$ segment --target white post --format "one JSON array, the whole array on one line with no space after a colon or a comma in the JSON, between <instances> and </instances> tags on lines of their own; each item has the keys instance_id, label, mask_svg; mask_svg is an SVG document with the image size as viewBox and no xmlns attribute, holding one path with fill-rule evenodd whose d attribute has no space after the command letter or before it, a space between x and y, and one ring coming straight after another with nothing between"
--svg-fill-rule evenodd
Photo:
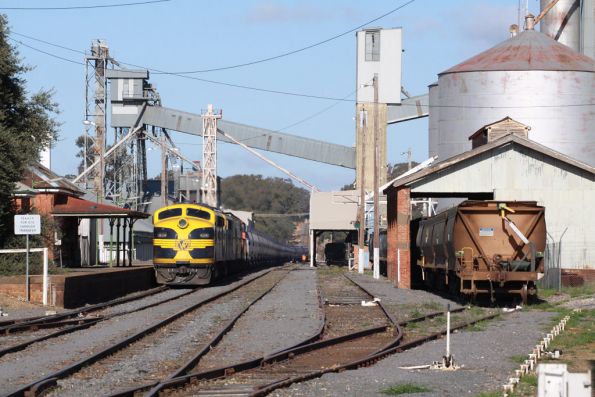
<instances>
[{"instance_id":1,"label":"white post","mask_svg":"<svg viewBox=\"0 0 595 397\"><path fill-rule=\"evenodd\" d=\"M397 249L397 287L400 287L400 249Z\"/></svg>"},{"instance_id":2,"label":"white post","mask_svg":"<svg viewBox=\"0 0 595 397\"><path fill-rule=\"evenodd\" d=\"M48 247L44 248L43 249L43 293L42 297L43 303L44 306L48 304L48 297L47 299L48 291Z\"/></svg>"},{"instance_id":3,"label":"white post","mask_svg":"<svg viewBox=\"0 0 595 397\"><path fill-rule=\"evenodd\" d=\"M374 251L373 266L373 275L374 279L379 279L380 275L379 268L380 259L379 261L379 249L378 247L374 247L373 253Z\"/></svg>"},{"instance_id":4,"label":"white post","mask_svg":"<svg viewBox=\"0 0 595 397\"><path fill-rule=\"evenodd\" d=\"M446 343L446 359L449 363L450 361L450 304L447 304L447 324Z\"/></svg>"},{"instance_id":5,"label":"white post","mask_svg":"<svg viewBox=\"0 0 595 397\"><path fill-rule=\"evenodd\" d=\"M26 289L26 301L29 302L30 300L30 292L29 271L29 234L26 234L26 281L25 285Z\"/></svg>"},{"instance_id":6,"label":"white post","mask_svg":"<svg viewBox=\"0 0 595 397\"><path fill-rule=\"evenodd\" d=\"M314 231L310 229L310 267L314 267L314 255L315 251L314 242Z\"/></svg>"},{"instance_id":7,"label":"white post","mask_svg":"<svg viewBox=\"0 0 595 397\"><path fill-rule=\"evenodd\" d=\"M365 258L364 249L363 247L359 247L358 252L358 273L363 274L364 272L364 264Z\"/></svg>"}]
</instances>

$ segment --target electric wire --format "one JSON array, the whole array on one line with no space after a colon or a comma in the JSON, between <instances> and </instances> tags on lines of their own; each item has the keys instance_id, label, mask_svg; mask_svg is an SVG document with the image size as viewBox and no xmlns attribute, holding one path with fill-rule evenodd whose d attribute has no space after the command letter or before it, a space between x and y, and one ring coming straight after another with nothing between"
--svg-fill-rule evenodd
<instances>
[{"instance_id":1,"label":"electric wire","mask_svg":"<svg viewBox=\"0 0 595 397\"><path fill-rule=\"evenodd\" d=\"M145 68L147 70L154 72L164 72L161 74L192 80L218 85L255 91L276 94L314 99L340 101L349 102L353 102L352 100L342 99L340 98L294 92L270 89L263 88L244 85L201 78L193 76L183 75L168 73L152 68ZM52 57L68 62L85 66L84 63L72 60L40 49L26 44L19 40L8 36L9 39L25 47ZM127 65L144 68L141 66L129 64Z\"/></svg>"},{"instance_id":2,"label":"electric wire","mask_svg":"<svg viewBox=\"0 0 595 397\"><path fill-rule=\"evenodd\" d=\"M26 11L33 10L51 11L54 10L69 10L88 9L109 8L122 7L133 6L146 5L158 3L163 3L173 1L171 0L149 0L145 1L133 2L127 3L123 3L107 4L103 5L99 4L83 6L75 6L53 7L0 7L0 10Z\"/></svg>"},{"instance_id":3,"label":"electric wire","mask_svg":"<svg viewBox=\"0 0 595 397\"><path fill-rule=\"evenodd\" d=\"M161 74L218 85L255 91L259 92L323 100L330 100L340 102L346 102L355 103L356 99L348 99L349 95L343 98L326 96L263 88L213 80L180 74L174 74L165 72L152 68L144 68L153 72L164 72ZM513 109L556 108L575 107L594 106L595 103L579 103L577 104L530 105L524 106L492 106L470 105L432 105L431 108L483 109ZM20 40L7 35L9 39L27 48L66 62L84 66L84 63L60 56L40 49L24 43ZM419 107L417 103L402 103L399 106ZM81 52L80 51L64 47L66 49L77 52ZM136 67L143 68L143 66L128 64ZM56 44L50 44L58 47L62 47ZM359 102L362 103L373 103L371 102ZM33 39L42 42L40 39ZM287 126L282 129L290 128ZM26 35L18 34L24 37Z\"/></svg>"},{"instance_id":4,"label":"electric wire","mask_svg":"<svg viewBox=\"0 0 595 397\"><path fill-rule=\"evenodd\" d=\"M26 44L19 40L9 36L7 36L7 38L12 41L17 43L20 45L30 49L41 53L54 58L71 63L84 66L85 64L82 62L77 61L57 55Z\"/></svg>"},{"instance_id":5,"label":"electric wire","mask_svg":"<svg viewBox=\"0 0 595 397\"><path fill-rule=\"evenodd\" d=\"M299 53L311 49L347 35L390 15L415 2L417 0L410 0L397 7L377 17L339 34L298 49L293 50L273 56L260 59L248 62L232 65L214 68L189 71L173 72L158 72L161 74L169 73L179 75L203 73L226 70L244 67L266 62L278 59Z\"/></svg>"}]
</instances>

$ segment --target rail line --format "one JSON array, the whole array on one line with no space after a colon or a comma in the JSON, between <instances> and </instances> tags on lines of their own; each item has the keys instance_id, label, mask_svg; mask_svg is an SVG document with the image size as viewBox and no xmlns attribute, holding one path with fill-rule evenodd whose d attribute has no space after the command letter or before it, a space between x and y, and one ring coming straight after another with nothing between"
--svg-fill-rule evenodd
<instances>
[{"instance_id":1,"label":"rail line","mask_svg":"<svg viewBox=\"0 0 595 397\"><path fill-rule=\"evenodd\" d=\"M319 354L319 350L325 348L329 349L334 347L340 351L346 343L350 343L359 338L367 341L373 351L391 346L393 327L398 326L394 320L385 309L379 310L384 320L384 324L357 330L356 332L346 332L361 322L361 318L354 321L352 304L356 302L360 306L361 298L370 299L374 296L356 283L352 282L346 285L342 284L331 286L327 283L319 287L319 306L324 307L325 302L331 306L324 310L319 329L315 334L292 346L288 346L276 353L251 359L227 366L200 371L198 365L193 372L191 366L185 365L160 382L130 389L111 395L113 397L133 396L146 390L145 396L156 396L173 385L182 386L189 382L195 382L199 380L213 384L213 379L222 378L229 380L230 374L235 374L234 381L236 376L244 376L265 367L275 365L280 361L287 360L287 357L305 357L309 354L314 357ZM344 291L352 284L365 294L354 298L354 291ZM367 316L367 321L378 322L377 314ZM336 352L323 355L331 357L340 354ZM193 360L196 365L200 359L199 354ZM333 324L332 332L328 331L329 324ZM375 308L365 308L370 313ZM322 293L321 289L326 290L327 296ZM217 335L216 338L220 338L224 335ZM351 323L344 319L352 319ZM217 393L223 392L218 388Z\"/></svg>"},{"instance_id":2,"label":"rail line","mask_svg":"<svg viewBox=\"0 0 595 397\"><path fill-rule=\"evenodd\" d=\"M33 344L80 330L88 328L106 320L144 310L181 298L194 292L195 288L181 294L138 307L138 308L127 310L103 316L89 317L79 317L75 312L82 314L101 310L110 307L151 296L169 289L166 287L159 287L154 289L158 291L130 298L113 300L96 305L89 311L89 307L69 313L64 316L46 320L42 318L37 321L10 326L12 330L17 329L22 332L26 330L32 331L36 331L40 329L65 327L55 332L33 338L0 350L0 356L22 350Z\"/></svg>"},{"instance_id":3,"label":"rail line","mask_svg":"<svg viewBox=\"0 0 595 397\"><path fill-rule=\"evenodd\" d=\"M387 327L376 327L329 339L315 342L280 352L270 356L244 362L199 373L194 373L164 382L160 386L148 392L145 396L155 396L159 392L166 394L177 394L175 388L185 387L184 391L198 395L243 395L250 396L265 395L278 388L289 386L290 384L318 377L325 373L357 368L375 363L387 355L413 347L443 335L445 331L423 337L399 347L403 337L402 325L422 321L444 314L444 312L435 312L406 321L396 323L393 316L380 304L379 305L394 325L392 336L388 342L386 337ZM497 316L491 315L462 324L453 329L457 329ZM351 281L363 290L369 292L354 280L350 278ZM466 308L460 308L455 311L462 311ZM359 356L353 361L354 354ZM135 394L131 393L120 396Z\"/></svg>"},{"instance_id":4,"label":"rail line","mask_svg":"<svg viewBox=\"0 0 595 397\"><path fill-rule=\"evenodd\" d=\"M128 346L134 342L155 331L171 323L182 316L206 304L216 300L237 290L242 287L251 283L263 277L275 269L270 269L257 276L243 281L239 283L229 290L223 291L213 296L201 300L136 333L119 341L116 343L92 355L82 359L57 371L43 377L18 388L18 389L5 395L7 397L21 397L38 395L57 384L57 380L65 377L76 372L85 366L90 365Z\"/></svg>"},{"instance_id":5,"label":"rail line","mask_svg":"<svg viewBox=\"0 0 595 397\"><path fill-rule=\"evenodd\" d=\"M10 320L0 321L0 336L16 332L23 331L32 330L50 327L63 321L70 318L77 317L112 306L147 297L167 290L168 286L161 286L143 292L92 305L48 316L39 316Z\"/></svg>"}]
</instances>

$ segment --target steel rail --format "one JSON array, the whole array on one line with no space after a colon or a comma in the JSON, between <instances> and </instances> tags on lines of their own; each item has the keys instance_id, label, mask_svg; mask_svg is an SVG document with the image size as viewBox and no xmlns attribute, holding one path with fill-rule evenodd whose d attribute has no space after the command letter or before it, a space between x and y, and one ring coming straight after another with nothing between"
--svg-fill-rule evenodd
<instances>
[{"instance_id":1,"label":"steel rail","mask_svg":"<svg viewBox=\"0 0 595 397\"><path fill-rule=\"evenodd\" d=\"M67 320L78 324L70 326L47 335L41 336L0 350L0 357L6 354L22 350L33 344L80 330L88 328L102 321L144 310L153 307L158 306L188 295L196 291L194 289L182 294L155 302L133 309L116 313L110 315L91 318L83 318L71 320ZM55 322L50 323L34 324L30 327L41 328L58 327L62 325L68 325L68 323L64 324L63 322Z\"/></svg>"},{"instance_id":2,"label":"steel rail","mask_svg":"<svg viewBox=\"0 0 595 397\"><path fill-rule=\"evenodd\" d=\"M232 328L236 323L250 308L273 290L283 278L279 278L271 287L266 289L258 296L254 299L242 310L235 316L229 320L227 324L215 335L211 339L205 346L185 363L169 375L166 379L166 381L180 376L184 374L189 370L197 365L201 358L205 356L209 351L218 345L223 338ZM146 396L157 396L163 387L161 382L146 393Z\"/></svg>"},{"instance_id":3,"label":"steel rail","mask_svg":"<svg viewBox=\"0 0 595 397\"><path fill-rule=\"evenodd\" d=\"M320 377L326 373L337 372L356 369L374 364L380 360L392 354L401 352L438 338L445 334L446 330L422 337L401 345L399 344L389 349L377 352L362 359L356 360L346 364L320 370L313 371L310 373L274 382L260 386L257 390L250 394L250 397L255 397L264 396L277 389L289 386L294 383L301 382ZM472 320L451 328L451 331L461 329L482 321L488 320L498 316L500 314L498 313ZM398 328L399 333L395 339L402 340L403 336L401 328Z\"/></svg>"},{"instance_id":4,"label":"steel rail","mask_svg":"<svg viewBox=\"0 0 595 397\"><path fill-rule=\"evenodd\" d=\"M188 383L203 380L209 380L228 377L234 374L253 369L269 366L281 361L285 361L304 354L327 347L354 340L379 333L386 332L391 328L397 329L397 335L388 346L393 346L401 339L403 334L400 326L392 315L382 306L381 307L385 315L390 321L391 325L387 325L372 327L362 330L328 339L315 341L308 343L303 343L284 349L272 354L209 370L201 372L190 373L166 380L159 383L159 388L155 387L143 397L156 396L161 390L183 386ZM109 397L132 397L135 393L140 391L142 388L133 388L117 394L113 394ZM411 321L421 321L429 316L435 316L443 314L443 312L429 314ZM374 297L374 295L357 283L351 280L354 284L365 292L369 297ZM319 293L319 304L323 305L323 298L321 293ZM319 332L321 336L324 328L324 323ZM386 348L387 344L376 351L376 352ZM316 336L308 339L312 339L316 338Z\"/></svg>"},{"instance_id":5,"label":"steel rail","mask_svg":"<svg viewBox=\"0 0 595 397\"><path fill-rule=\"evenodd\" d=\"M81 319L69 320L78 324L59 330L53 333L35 338L29 340L0 350L0 356L22 350L33 344L80 330L88 328L100 322L116 317L133 313L163 304L183 297L195 292L196 288L194 288L185 293L133 309L112 314L107 316L103 316L87 319ZM161 290L127 299L124 301L140 299L168 289L167 286L155 288ZM38 328L55 327L63 325L58 322L44 323ZM103 303L97 305L102 305L113 306L125 302L110 303L116 300ZM104 307L101 307L93 310L99 310ZM35 324L31 327L38 327ZM272 268L272 271L277 270Z\"/></svg>"},{"instance_id":6,"label":"steel rail","mask_svg":"<svg viewBox=\"0 0 595 397\"><path fill-rule=\"evenodd\" d=\"M0 336L4 334L5 335L16 331L27 330L37 326L41 328L44 324L50 324L65 319L100 310L106 307L113 306L153 295L167 290L170 287L164 286L154 288L132 296L123 297L108 301L48 316L40 316L4 321L0 322Z\"/></svg>"},{"instance_id":7,"label":"steel rail","mask_svg":"<svg viewBox=\"0 0 595 397\"><path fill-rule=\"evenodd\" d=\"M195 303L152 325L88 357L80 360L64 368L32 382L20 387L16 390L3 396L6 397L28 397L33 393L28 393L43 384L52 383L52 378L60 379L78 371L83 367L94 363L103 358L120 350L134 342L181 317L203 305L213 301L225 295L229 294L246 285L266 275L274 269L270 269L255 277L242 282L230 289L219 293Z\"/></svg>"},{"instance_id":8,"label":"steel rail","mask_svg":"<svg viewBox=\"0 0 595 397\"><path fill-rule=\"evenodd\" d=\"M251 359L231 365L206 371L203 373L212 373L212 377L219 377L225 374L239 372L260 366L262 361L266 359L265 355L260 357ZM110 395L109 397L133 397L137 393L143 390L153 389L161 384L165 384L174 379L185 378L188 376L182 375L182 370L178 370L179 374L175 377L171 376L166 380L158 381L148 384L133 387ZM321 338L323 333L326 322L326 317L323 310L317 331L312 335L305 338L294 345L271 354L271 356L282 353L288 350L311 343ZM321 291L317 288L318 303L321 310L324 306L324 300ZM294 269L295 272L303 269Z\"/></svg>"}]
</instances>

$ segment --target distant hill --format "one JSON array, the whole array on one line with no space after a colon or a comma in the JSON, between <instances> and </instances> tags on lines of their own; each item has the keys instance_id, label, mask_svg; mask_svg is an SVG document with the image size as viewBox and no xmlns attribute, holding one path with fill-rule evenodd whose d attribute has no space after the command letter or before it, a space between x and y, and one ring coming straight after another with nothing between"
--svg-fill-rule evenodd
<instances>
[{"instance_id":1,"label":"distant hill","mask_svg":"<svg viewBox=\"0 0 595 397\"><path fill-rule=\"evenodd\" d=\"M220 187L222 207L230 209L251 211L257 214L288 214L305 213L309 211L309 192L305 189L294 186L289 179L277 178L265 178L261 175L236 175L221 179ZM263 217L255 216L256 229L265 233L281 241L292 241L298 222L303 222L304 218L286 217Z\"/></svg>"}]
</instances>

